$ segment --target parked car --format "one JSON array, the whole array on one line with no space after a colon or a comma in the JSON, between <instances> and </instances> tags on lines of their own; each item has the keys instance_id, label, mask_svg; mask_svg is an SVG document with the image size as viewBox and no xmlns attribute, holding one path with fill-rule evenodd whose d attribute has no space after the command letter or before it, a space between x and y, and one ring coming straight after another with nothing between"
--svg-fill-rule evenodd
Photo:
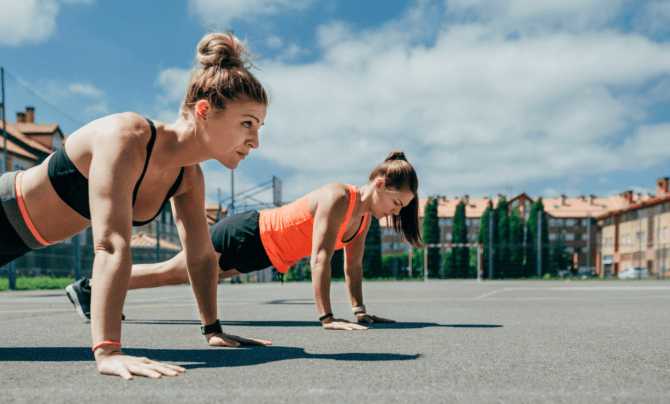
<instances>
[{"instance_id":1,"label":"parked car","mask_svg":"<svg viewBox=\"0 0 670 404\"><path fill-rule=\"evenodd\" d=\"M627 266L624 270L618 274L618 278L623 279L629 279L643 277L649 277L648 271L644 268L631 266Z\"/></svg>"}]
</instances>

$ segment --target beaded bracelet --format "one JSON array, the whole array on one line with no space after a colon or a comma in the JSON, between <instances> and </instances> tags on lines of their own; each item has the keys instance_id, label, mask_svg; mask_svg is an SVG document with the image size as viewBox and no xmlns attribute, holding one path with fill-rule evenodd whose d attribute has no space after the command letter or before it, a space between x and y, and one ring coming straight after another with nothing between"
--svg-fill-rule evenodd
<instances>
[{"instance_id":1,"label":"beaded bracelet","mask_svg":"<svg viewBox=\"0 0 670 404\"><path fill-rule=\"evenodd\" d=\"M92 349L93 352L95 352L95 350L103 346L107 346L112 345L121 347L123 345L119 342L115 341L103 341L103 342L96 344Z\"/></svg>"}]
</instances>

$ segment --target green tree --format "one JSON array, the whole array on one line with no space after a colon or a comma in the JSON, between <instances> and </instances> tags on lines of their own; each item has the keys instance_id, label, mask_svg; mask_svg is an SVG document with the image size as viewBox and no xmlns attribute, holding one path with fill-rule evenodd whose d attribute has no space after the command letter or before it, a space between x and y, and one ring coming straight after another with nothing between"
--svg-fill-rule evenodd
<instances>
[{"instance_id":1,"label":"green tree","mask_svg":"<svg viewBox=\"0 0 670 404\"><path fill-rule=\"evenodd\" d=\"M483 253L483 277L488 277L489 271L489 250L488 246L489 242L489 216L491 211L493 210L490 200L488 205L480 220L479 235L478 242L483 245L484 252Z\"/></svg>"},{"instance_id":2,"label":"green tree","mask_svg":"<svg viewBox=\"0 0 670 404\"><path fill-rule=\"evenodd\" d=\"M438 199L430 197L425 206L424 213L424 217L422 226L424 242L427 244L438 244L440 241L440 231L437 213ZM428 269L430 277L439 277L440 259L440 248L428 248Z\"/></svg>"},{"instance_id":3,"label":"green tree","mask_svg":"<svg viewBox=\"0 0 670 404\"><path fill-rule=\"evenodd\" d=\"M559 270L565 270L571 268L571 262L569 258L568 254L566 250L566 245L564 241L565 237L564 232L560 231L557 236L557 241L553 245L551 249L552 253L551 256L551 263L552 273L554 270L557 274Z\"/></svg>"},{"instance_id":4,"label":"green tree","mask_svg":"<svg viewBox=\"0 0 670 404\"><path fill-rule=\"evenodd\" d=\"M547 220L541 196L536 202L531 205L528 222L528 244L532 244L533 246L527 249L525 271L525 276L529 277L533 277L537 276L537 228L538 230L537 215L539 211L543 212L542 219L542 232L541 236L542 244L542 267L541 274L543 275L548 272L549 264L549 250Z\"/></svg>"},{"instance_id":5,"label":"green tree","mask_svg":"<svg viewBox=\"0 0 670 404\"><path fill-rule=\"evenodd\" d=\"M456 208L453 220L453 243L468 243L467 236L467 230L465 222L466 218L465 213L465 205L462 201ZM454 266L453 272L455 272L457 278L463 278L467 277L469 270L469 249L466 247L458 247L453 248Z\"/></svg>"},{"instance_id":6,"label":"green tree","mask_svg":"<svg viewBox=\"0 0 670 404\"><path fill-rule=\"evenodd\" d=\"M509 243L516 245L510 249L510 255L508 271L509 272L506 276L513 278L517 278L523 276L523 270L524 252L522 247L519 246L523 244L524 222L518 207L515 207L511 213L509 221L510 232L509 239Z\"/></svg>"},{"instance_id":7,"label":"green tree","mask_svg":"<svg viewBox=\"0 0 670 404\"><path fill-rule=\"evenodd\" d=\"M381 240L381 235L379 223L380 221L370 214L370 227L365 242L365 249L363 259L363 273L365 278L373 278L382 276Z\"/></svg>"},{"instance_id":8,"label":"green tree","mask_svg":"<svg viewBox=\"0 0 670 404\"><path fill-rule=\"evenodd\" d=\"M494 243L500 245L509 244L510 233L508 211L508 204L504 196L499 202L497 207L495 216L497 224L494 236ZM510 247L497 247L495 255L495 271L494 278L499 278L501 279L509 276L510 252Z\"/></svg>"}]
</instances>

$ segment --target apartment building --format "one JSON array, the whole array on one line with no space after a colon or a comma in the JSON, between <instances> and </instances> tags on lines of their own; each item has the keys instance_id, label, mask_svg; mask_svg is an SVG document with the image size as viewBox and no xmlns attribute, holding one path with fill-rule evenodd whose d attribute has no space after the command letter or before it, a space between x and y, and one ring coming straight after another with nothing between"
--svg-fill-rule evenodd
<instances>
[{"instance_id":1,"label":"apartment building","mask_svg":"<svg viewBox=\"0 0 670 404\"><path fill-rule=\"evenodd\" d=\"M571 257L575 268L593 270L597 259L597 244L598 234L597 217L619 206L616 198L597 198L592 195L587 197L567 198L563 195L557 198L543 198L544 211L547 215L549 242L555 244L561 237L566 250Z\"/></svg>"},{"instance_id":2,"label":"apartment building","mask_svg":"<svg viewBox=\"0 0 670 404\"><path fill-rule=\"evenodd\" d=\"M598 223L601 228L598 241L600 246L600 250L597 256L597 273L601 276L616 276L628 266L647 268L648 273L653 276L667 273L670 252L670 197L669 186L670 178L657 179L656 196L635 194L631 191L627 191L618 196L618 204L617 208L598 216Z\"/></svg>"},{"instance_id":3,"label":"apartment building","mask_svg":"<svg viewBox=\"0 0 670 404\"><path fill-rule=\"evenodd\" d=\"M598 230L596 218L608 211L623 206L623 197L597 198L593 196L572 198L562 196L555 198L543 198L543 204L548 223L549 243L556 243L561 236L575 267L594 269L597 260ZM465 207L467 242L477 243L482 216L489 205L496 209L503 196L499 195L495 198L487 198L473 199L466 195L464 197L449 199L438 195L438 221L440 229L440 242L449 244L453 239L453 219L457 206L462 203ZM409 245L400 242L394 230L386 225L386 220L380 220L382 235L382 254L388 254L409 251ZM535 201L525 193L521 193L508 200L509 213L517 208L526 223L529 218L530 207ZM419 217L422 222L427 199L419 199ZM526 230L524 238L534 243L534 236L528 235Z\"/></svg>"},{"instance_id":4,"label":"apartment building","mask_svg":"<svg viewBox=\"0 0 670 404\"><path fill-rule=\"evenodd\" d=\"M26 112L18 112L16 117L17 123L6 121L7 145L4 144L4 137L0 135L0 171L9 171L26 170L42 162L53 152L63 147L64 136L58 124L35 124L35 107L26 107ZM4 151L7 147L8 161L4 161ZM2 128L2 120L0 120L0 134ZM3 110L0 105L0 115Z\"/></svg>"}]
</instances>

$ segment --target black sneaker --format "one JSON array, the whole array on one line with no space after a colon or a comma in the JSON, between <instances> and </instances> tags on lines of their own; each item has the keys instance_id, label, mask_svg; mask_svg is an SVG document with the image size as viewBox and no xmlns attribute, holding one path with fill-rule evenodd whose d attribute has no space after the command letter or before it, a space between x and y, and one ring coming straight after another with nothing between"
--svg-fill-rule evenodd
<instances>
[{"instance_id":1,"label":"black sneaker","mask_svg":"<svg viewBox=\"0 0 670 404\"><path fill-rule=\"evenodd\" d=\"M91 291L88 283L88 279L83 278L66 287L66 293L80 317L86 321L90 321L90 307Z\"/></svg>"},{"instance_id":2,"label":"black sneaker","mask_svg":"<svg viewBox=\"0 0 670 404\"><path fill-rule=\"evenodd\" d=\"M75 307L76 311L85 321L90 322L90 309L91 291L88 280L87 278L83 278L66 287L66 294ZM122 321L125 320L125 315L122 314Z\"/></svg>"}]
</instances>

